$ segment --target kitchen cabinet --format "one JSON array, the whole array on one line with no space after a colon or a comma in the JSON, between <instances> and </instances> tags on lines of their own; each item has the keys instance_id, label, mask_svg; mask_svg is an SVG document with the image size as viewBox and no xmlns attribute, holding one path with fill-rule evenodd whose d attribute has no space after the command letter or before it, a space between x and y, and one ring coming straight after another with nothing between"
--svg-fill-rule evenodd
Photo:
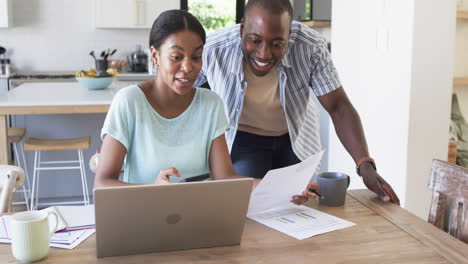
<instances>
[{"instance_id":1,"label":"kitchen cabinet","mask_svg":"<svg viewBox=\"0 0 468 264\"><path fill-rule=\"evenodd\" d=\"M11 0L0 0L0 28L5 27L9 27L11 23L10 24L11 18Z\"/></svg>"},{"instance_id":2,"label":"kitchen cabinet","mask_svg":"<svg viewBox=\"0 0 468 264\"><path fill-rule=\"evenodd\" d=\"M180 0L174 0L164 1L158 0L95 0L95 24L96 28L151 28L152 25L157 16L162 12L171 9L180 9Z\"/></svg>"}]
</instances>

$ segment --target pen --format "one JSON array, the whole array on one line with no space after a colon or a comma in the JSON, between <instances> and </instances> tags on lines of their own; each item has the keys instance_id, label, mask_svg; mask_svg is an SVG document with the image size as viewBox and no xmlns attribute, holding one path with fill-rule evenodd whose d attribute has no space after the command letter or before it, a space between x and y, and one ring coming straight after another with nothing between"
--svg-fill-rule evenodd
<instances>
[{"instance_id":1,"label":"pen","mask_svg":"<svg viewBox=\"0 0 468 264\"><path fill-rule=\"evenodd\" d=\"M315 190L313 189L309 189L309 191L316 194L320 199L324 199L324 197L319 193Z\"/></svg>"}]
</instances>

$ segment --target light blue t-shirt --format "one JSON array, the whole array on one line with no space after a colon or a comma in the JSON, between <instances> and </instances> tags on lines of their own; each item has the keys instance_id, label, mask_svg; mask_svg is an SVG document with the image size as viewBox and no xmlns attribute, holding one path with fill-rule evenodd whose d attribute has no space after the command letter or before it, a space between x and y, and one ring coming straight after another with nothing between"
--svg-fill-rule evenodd
<instances>
[{"instance_id":1,"label":"light blue t-shirt","mask_svg":"<svg viewBox=\"0 0 468 264\"><path fill-rule=\"evenodd\" d=\"M130 183L149 183L155 180L161 169L174 167L182 173L182 177L171 177L171 181L178 182L188 177L209 173L209 154L212 141L227 131L229 125L225 116L223 104L219 96L209 90L201 88L196 88L196 93L191 103L185 111L175 118L171 119L164 118L156 112L149 103L144 93L139 86L133 85L120 90L115 96L105 120L101 133L101 138L108 134L123 144L127 151L124 166L124 174L123 181Z\"/></svg>"}]
</instances>

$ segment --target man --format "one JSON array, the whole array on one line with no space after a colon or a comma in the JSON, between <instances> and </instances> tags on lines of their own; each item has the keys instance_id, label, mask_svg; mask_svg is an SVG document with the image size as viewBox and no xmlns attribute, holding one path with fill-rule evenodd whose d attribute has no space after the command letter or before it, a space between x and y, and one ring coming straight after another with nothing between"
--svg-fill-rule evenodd
<instances>
[{"instance_id":1,"label":"man","mask_svg":"<svg viewBox=\"0 0 468 264\"><path fill-rule=\"evenodd\" d=\"M369 157L367 145L359 115L353 107L339 81L324 39L311 29L292 20L292 8L289 0L249 0L245 8L244 17L240 24L219 30L209 35L203 51L203 67L195 86L208 82L211 89L219 94L225 103L231 127L226 136L235 169L239 174L259 178L263 177L268 170L282 167L294 164L320 151L319 122L318 110L310 97L315 95L321 104L331 116L337 135L356 163L357 173L361 175L366 186L378 195L384 201L399 204L399 200L392 188L376 171L374 160ZM310 183L309 188L316 189L316 183ZM304 195L299 199L307 199Z\"/></svg>"}]
</instances>

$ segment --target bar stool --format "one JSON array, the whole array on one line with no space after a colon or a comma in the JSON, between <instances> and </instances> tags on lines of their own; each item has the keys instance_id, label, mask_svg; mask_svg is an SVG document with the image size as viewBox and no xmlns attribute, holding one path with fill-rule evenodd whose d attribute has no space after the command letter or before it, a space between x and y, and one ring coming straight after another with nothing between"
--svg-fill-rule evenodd
<instances>
[{"instance_id":1,"label":"bar stool","mask_svg":"<svg viewBox=\"0 0 468 264\"><path fill-rule=\"evenodd\" d=\"M24 151L35 151L34 166L33 179L31 197L31 203L30 207L33 211L37 209L40 171L45 170L65 170L76 169L80 170L81 176L83 196L83 202L59 202L55 204L63 204L82 203L85 205L89 205L89 197L82 149L89 149L90 145L90 137L88 136L83 137L68 139L51 139L29 138L24 144ZM77 150L78 156L78 160L54 161L41 161L41 151L57 151L59 150ZM48 166L50 165L63 165L61 166ZM68 166L64 166L64 164L72 164Z\"/></svg>"},{"instance_id":2,"label":"bar stool","mask_svg":"<svg viewBox=\"0 0 468 264\"><path fill-rule=\"evenodd\" d=\"M16 165L19 167L23 168L25 176L25 184L23 185L21 190L17 190L14 192L22 192L24 196L24 201L16 202L11 203L14 205L21 204L25 204L28 211L29 211L29 199L28 194L30 194L30 184L28 175L27 165L25 157L24 150L21 143L23 140L26 132L26 128L7 128L7 139L8 143L12 143L15 157ZM21 159L20 157L21 154Z\"/></svg>"}]
</instances>

